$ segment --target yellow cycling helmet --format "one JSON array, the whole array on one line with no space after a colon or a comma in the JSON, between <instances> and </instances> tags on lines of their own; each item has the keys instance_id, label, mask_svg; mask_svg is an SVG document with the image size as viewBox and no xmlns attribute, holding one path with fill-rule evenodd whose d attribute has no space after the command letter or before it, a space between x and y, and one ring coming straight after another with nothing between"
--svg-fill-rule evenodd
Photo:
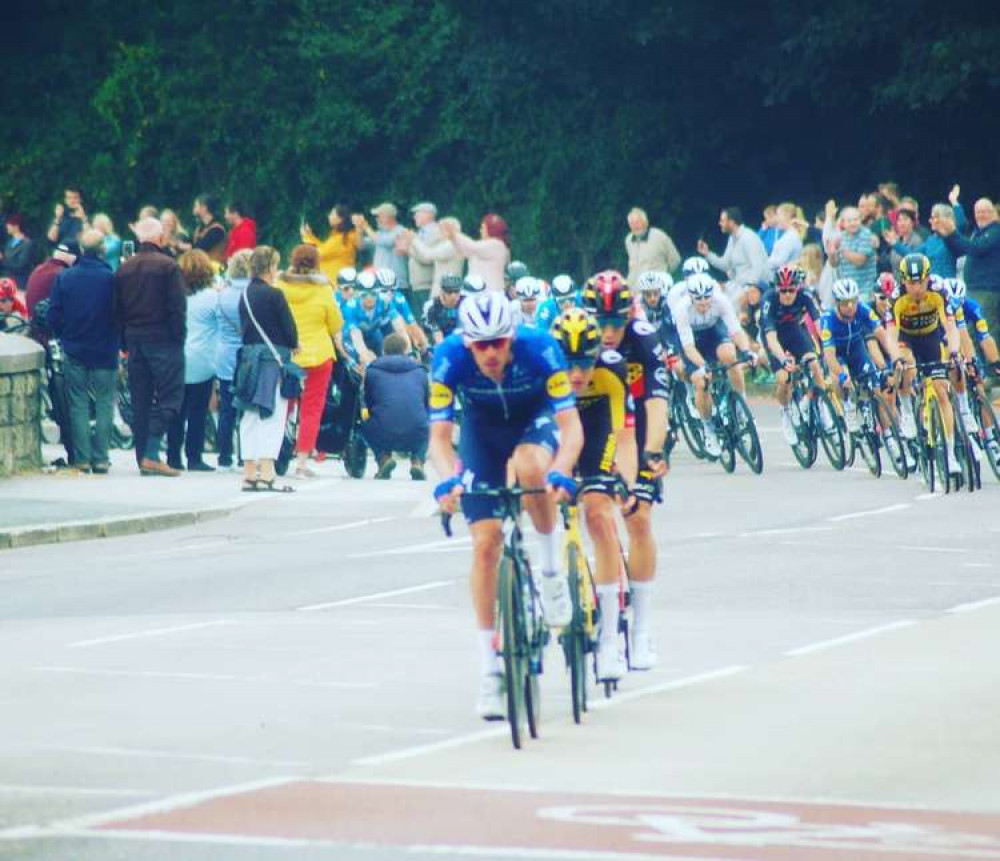
<instances>
[{"instance_id":1,"label":"yellow cycling helmet","mask_svg":"<svg viewBox=\"0 0 1000 861\"><path fill-rule=\"evenodd\" d=\"M925 255L920 253L911 253L902 258L899 265L899 276L901 281L906 282L916 282L925 280L930 275L931 265L929 258Z\"/></svg>"},{"instance_id":2,"label":"yellow cycling helmet","mask_svg":"<svg viewBox=\"0 0 1000 861\"><path fill-rule=\"evenodd\" d=\"M561 345L568 359L593 358L599 351L601 344L601 335L595 317L582 308L571 308L560 315L553 323L551 333Z\"/></svg>"}]
</instances>

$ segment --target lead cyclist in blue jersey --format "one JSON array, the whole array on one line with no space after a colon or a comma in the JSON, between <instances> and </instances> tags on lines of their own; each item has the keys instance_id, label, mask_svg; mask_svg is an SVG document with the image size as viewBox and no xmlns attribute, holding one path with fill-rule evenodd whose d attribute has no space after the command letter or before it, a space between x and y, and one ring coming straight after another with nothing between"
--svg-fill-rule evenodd
<instances>
[{"instance_id":1,"label":"lead cyclist in blue jersey","mask_svg":"<svg viewBox=\"0 0 1000 861\"><path fill-rule=\"evenodd\" d=\"M519 484L526 488L548 487L549 493L522 498L540 539L541 573L539 585L546 622L554 627L569 624L572 608L565 572L560 570L561 543L557 528L557 502L572 498L577 488L571 476L583 444L583 433L568 375L565 355L550 334L514 325L511 303L497 290L466 297L459 309L461 334L449 335L435 350L431 374L430 457L441 480L433 493L444 512L454 512L460 505L469 525L473 546L470 586L479 634L482 676L476 712L488 721L505 717L502 686L494 644L494 613L497 571L502 549L501 509L497 499L462 495L467 491L506 487L509 462ZM453 419L456 397L462 397L463 415L459 452L453 447Z\"/></svg>"}]
</instances>

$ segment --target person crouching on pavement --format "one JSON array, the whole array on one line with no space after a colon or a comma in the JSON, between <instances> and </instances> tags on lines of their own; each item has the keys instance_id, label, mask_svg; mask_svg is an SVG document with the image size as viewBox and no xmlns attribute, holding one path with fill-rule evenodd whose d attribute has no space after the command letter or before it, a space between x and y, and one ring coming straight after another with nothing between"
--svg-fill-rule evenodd
<instances>
[{"instance_id":1,"label":"person crouching on pavement","mask_svg":"<svg viewBox=\"0 0 1000 861\"><path fill-rule=\"evenodd\" d=\"M385 337L382 356L368 366L364 382L364 400L370 415L361 428L362 435L373 451L378 465L377 479L388 479L396 465L392 454L397 451L409 457L411 479L418 481L425 480L424 464L428 442L428 403L429 387L426 369L407 355L407 340L396 332Z\"/></svg>"}]
</instances>

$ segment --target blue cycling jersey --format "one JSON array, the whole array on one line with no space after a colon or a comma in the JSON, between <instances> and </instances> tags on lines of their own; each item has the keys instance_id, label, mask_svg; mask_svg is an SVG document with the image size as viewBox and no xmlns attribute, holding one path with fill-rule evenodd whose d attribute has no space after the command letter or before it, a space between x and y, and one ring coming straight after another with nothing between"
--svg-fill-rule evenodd
<instances>
[{"instance_id":1,"label":"blue cycling jersey","mask_svg":"<svg viewBox=\"0 0 1000 861\"><path fill-rule=\"evenodd\" d=\"M364 334L376 329L380 330L392 324L399 314L395 308L390 306L382 297L377 297L374 305L371 310L367 310L363 307L361 298L355 297L347 302L342 310L344 318L344 329L345 335L355 328L360 330Z\"/></svg>"},{"instance_id":2,"label":"blue cycling jersey","mask_svg":"<svg viewBox=\"0 0 1000 861\"><path fill-rule=\"evenodd\" d=\"M838 356L845 356L860 348L864 348L867 340L872 337L881 324L876 312L865 303L859 302L854 318L849 321L841 319L834 310L827 311L822 316L820 323L821 340L824 348L834 347Z\"/></svg>"},{"instance_id":3,"label":"blue cycling jersey","mask_svg":"<svg viewBox=\"0 0 1000 861\"><path fill-rule=\"evenodd\" d=\"M404 323L408 325L416 321L409 303L403 294L395 290L389 302L390 306L402 317Z\"/></svg>"},{"instance_id":4,"label":"blue cycling jersey","mask_svg":"<svg viewBox=\"0 0 1000 861\"><path fill-rule=\"evenodd\" d=\"M982 342L990 335L988 323L985 318L980 303L975 299L967 295L959 307L961 314L956 314L956 322L959 329L968 328L973 330L977 341Z\"/></svg>"},{"instance_id":5,"label":"blue cycling jersey","mask_svg":"<svg viewBox=\"0 0 1000 861\"><path fill-rule=\"evenodd\" d=\"M461 336L453 333L435 348L431 373L430 422L452 421L454 413L455 396L463 397L464 422L479 421L490 427L523 427L541 415L574 408L576 403L568 377L565 357L556 340L546 332L520 325L516 331L512 347L513 357L500 384L491 380L478 369L470 348L465 345Z\"/></svg>"},{"instance_id":6,"label":"blue cycling jersey","mask_svg":"<svg viewBox=\"0 0 1000 861\"><path fill-rule=\"evenodd\" d=\"M535 326L544 331L549 331L554 321L564 310L560 303L570 301L565 299L561 300L550 296L539 307L536 313L535 322ZM578 296L572 299L572 307L579 307L579 301Z\"/></svg>"}]
</instances>

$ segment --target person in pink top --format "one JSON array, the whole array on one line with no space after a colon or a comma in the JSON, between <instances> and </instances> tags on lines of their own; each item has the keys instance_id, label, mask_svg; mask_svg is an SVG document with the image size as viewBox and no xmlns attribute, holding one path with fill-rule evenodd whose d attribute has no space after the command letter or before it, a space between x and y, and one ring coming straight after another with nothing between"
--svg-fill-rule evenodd
<instances>
[{"instance_id":1,"label":"person in pink top","mask_svg":"<svg viewBox=\"0 0 1000 861\"><path fill-rule=\"evenodd\" d=\"M483 217L480 227L480 240L475 240L461 232L461 226L457 219L451 218L442 219L439 223L442 236L453 243L459 255L468 259L468 275L480 275L486 283L488 289L502 291L505 287L505 270L511 258L508 227L504 219L493 213L489 213Z\"/></svg>"}]
</instances>

